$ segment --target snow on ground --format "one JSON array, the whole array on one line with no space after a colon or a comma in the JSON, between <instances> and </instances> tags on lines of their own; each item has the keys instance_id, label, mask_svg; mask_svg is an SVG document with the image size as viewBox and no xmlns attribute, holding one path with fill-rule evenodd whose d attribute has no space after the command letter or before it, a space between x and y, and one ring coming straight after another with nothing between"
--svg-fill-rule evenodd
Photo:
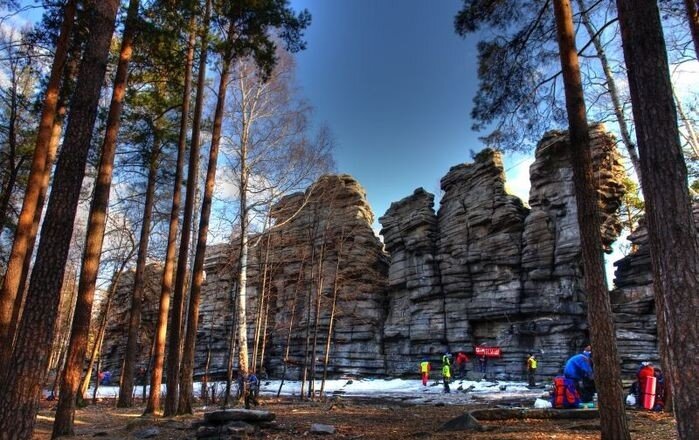
<instances>
[{"instance_id":1,"label":"snow on ground","mask_svg":"<svg viewBox=\"0 0 699 440\"><path fill-rule=\"evenodd\" d=\"M327 380L324 387L324 395L329 396L372 398L381 398L419 404L433 403L456 404L485 402L533 400L546 394L544 388L529 389L525 382L497 381L483 380L479 381L455 380L450 385L451 393L445 395L441 381L430 381L427 386L423 386L420 380L370 378L354 379L345 379ZM281 384L281 380L262 380L260 390L262 396L275 396ZM301 382L285 380L280 395L287 396L298 396L301 392ZM119 390L118 386L99 386L98 397L105 398L117 398ZM215 388L217 394L221 394L225 389L225 382L209 383L209 389ZM142 387L138 386L134 391L136 396L142 396ZM321 382L316 380L315 391L320 392ZM199 394L200 384L194 383L195 394ZM93 392L91 387L85 395L91 397ZM162 392L166 391L167 386L163 385ZM303 390L308 391L308 382Z\"/></svg>"}]
</instances>

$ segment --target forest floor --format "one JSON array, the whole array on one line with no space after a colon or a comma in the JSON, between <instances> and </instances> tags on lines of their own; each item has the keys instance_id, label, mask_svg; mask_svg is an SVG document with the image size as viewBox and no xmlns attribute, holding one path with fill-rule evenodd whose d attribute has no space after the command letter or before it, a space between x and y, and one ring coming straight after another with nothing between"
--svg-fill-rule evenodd
<instances>
[{"instance_id":1,"label":"forest floor","mask_svg":"<svg viewBox=\"0 0 699 440\"><path fill-rule=\"evenodd\" d=\"M436 439L466 438L471 439L546 439L577 440L600 439L599 420L545 419L524 419L482 423L489 429L485 432L465 431L440 431L440 427L470 410L496 406L481 403L465 405L417 404L382 398L330 398L324 401L300 401L296 398L286 397L279 398L263 397L257 409L271 411L276 415L276 426L259 431L247 438L276 439L280 440L317 437L345 439ZM116 409L114 399L103 399L95 405L90 405L77 411L75 421L76 435L65 439L82 439L91 438L112 440L149 438L157 440L196 439L196 430L191 427L192 423L203 419L203 413L217 408L198 407L193 416L170 418L141 417L143 407ZM632 439L657 440L677 440L674 418L669 414L627 410ZM55 402L42 401L34 436L34 440L49 440L55 411ZM331 435L316 435L309 432L312 424L333 425L337 432Z\"/></svg>"}]
</instances>

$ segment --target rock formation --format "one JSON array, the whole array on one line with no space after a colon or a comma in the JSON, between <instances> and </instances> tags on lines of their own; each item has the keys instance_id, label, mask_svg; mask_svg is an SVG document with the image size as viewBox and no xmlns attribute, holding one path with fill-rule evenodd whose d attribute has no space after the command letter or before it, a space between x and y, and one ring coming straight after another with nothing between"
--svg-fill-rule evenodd
<instances>
[{"instance_id":1,"label":"rock formation","mask_svg":"<svg viewBox=\"0 0 699 440\"><path fill-rule=\"evenodd\" d=\"M326 353L326 343L332 315L332 343L327 351L329 374L350 373L374 375L384 374L383 329L388 261L382 244L371 229L373 216L364 191L355 179L345 175L323 177L306 191L285 197L273 208L272 215L274 227L264 234L252 236L248 264L247 306L249 353L259 371L264 369L272 374L281 375L286 365L289 377L298 377L300 368L305 362L321 376ZM231 331L234 327L237 262L239 243L211 246L207 251L205 266L207 277L202 292L194 374L221 377L226 370ZM119 291L118 307L105 343L105 367L119 371L122 353L128 306L128 294L133 279L126 279ZM159 287L159 274L150 277L156 284L158 293L148 293L144 315L142 352L147 354L152 338ZM141 363L146 366L145 355Z\"/></svg>"},{"instance_id":2,"label":"rock formation","mask_svg":"<svg viewBox=\"0 0 699 440\"><path fill-rule=\"evenodd\" d=\"M439 212L433 212L433 196L420 189L411 196L393 204L381 220L386 247L392 258L389 280L389 312L385 329L387 372L404 372L422 356L433 356L447 350L473 352L473 345L484 344L502 348L502 358L490 361L489 370L501 377L519 377L523 374L525 354L529 351L538 352L541 361L539 371L544 374L557 374L566 358L577 351L587 339L586 310L581 282L580 247L567 136L560 132L550 132L539 143L531 170L530 208L526 208L519 199L506 193L501 154L488 150L479 153L472 164L454 166L441 181L443 195ZM612 139L600 126L592 130L595 169L603 221L602 236L606 246L614 241L621 228L616 214L623 192L621 181L623 170Z\"/></svg>"},{"instance_id":3,"label":"rock formation","mask_svg":"<svg viewBox=\"0 0 699 440\"><path fill-rule=\"evenodd\" d=\"M563 132L549 132L539 143L531 170L529 206L507 193L501 155L488 149L475 156L472 163L454 166L441 181L443 196L435 213L434 196L421 189L393 204L381 218L383 245L371 230L374 217L359 182L347 175L324 176L303 193L288 195L271 209L271 228L250 238L247 295L249 353L257 371L298 378L306 364L317 378L327 374L416 375L417 362L425 355L436 361L445 350L472 352L475 344L501 347L502 357L489 361L488 374L501 378L522 378L527 351L538 353L540 375L559 375L564 361L588 341L585 295L581 282L580 244L567 137ZM226 368L234 317L238 246L237 241L209 247L207 253L194 374L222 375ZM631 237L639 246L637 252L618 263L614 301L617 314L620 352L627 373L634 372L638 359L656 355L655 328L647 253L642 228ZM612 138L599 125L591 130L595 174L603 223L600 233L607 248L621 231L617 213L623 192L623 170ZM123 286L105 347L106 367L118 370L123 342L119 330L125 326L128 288ZM142 349L146 360L155 314L160 277L153 275L156 281L146 300Z\"/></svg>"}]
</instances>

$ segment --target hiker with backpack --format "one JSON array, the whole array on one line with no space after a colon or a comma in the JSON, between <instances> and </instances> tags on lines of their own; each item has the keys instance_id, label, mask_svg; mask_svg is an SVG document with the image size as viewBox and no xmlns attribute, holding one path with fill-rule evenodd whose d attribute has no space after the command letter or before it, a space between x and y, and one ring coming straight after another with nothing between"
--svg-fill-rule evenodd
<instances>
[{"instance_id":1,"label":"hiker with backpack","mask_svg":"<svg viewBox=\"0 0 699 440\"><path fill-rule=\"evenodd\" d=\"M595 391L593 365L591 355L591 346L587 345L582 353L577 354L568 359L564 368L564 377L574 382L576 389L580 395L581 402L592 402Z\"/></svg>"}]
</instances>

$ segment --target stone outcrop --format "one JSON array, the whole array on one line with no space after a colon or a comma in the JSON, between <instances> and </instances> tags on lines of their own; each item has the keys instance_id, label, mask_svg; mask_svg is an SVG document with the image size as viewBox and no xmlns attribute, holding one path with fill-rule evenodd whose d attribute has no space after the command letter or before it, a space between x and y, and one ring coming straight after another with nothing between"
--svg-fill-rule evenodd
<instances>
[{"instance_id":1,"label":"stone outcrop","mask_svg":"<svg viewBox=\"0 0 699 440\"><path fill-rule=\"evenodd\" d=\"M473 345L484 344L502 348L502 358L489 361L489 370L502 377L521 377L527 351L539 353L541 374L556 374L567 357L577 351L587 339L585 300L581 281L580 245L568 144L565 132L550 132L539 143L531 170L530 208L525 207L519 199L506 193L503 166L499 153L487 149L475 156L473 163L454 166L441 181L443 195L438 213L433 211L433 196L420 189L411 196L393 204L381 219L386 247L392 257L389 281L389 311L385 333L388 373L411 371L407 365L423 356L433 357L446 350L473 352ZM600 126L592 130L593 152L603 223L601 232L605 245L611 244L621 229L616 213L623 193L621 182L623 171L613 140Z\"/></svg>"},{"instance_id":2,"label":"stone outcrop","mask_svg":"<svg viewBox=\"0 0 699 440\"><path fill-rule=\"evenodd\" d=\"M418 360L425 356L437 361L444 350L473 352L473 345L500 346L502 357L488 361L488 374L501 378L522 378L527 351L539 354L539 374L558 375L567 357L576 352L589 340L580 257L580 242L567 135L562 132L550 132L540 141L530 170L531 186L528 206L506 191L501 154L488 149L476 155L472 163L453 166L441 181L442 197L436 212L434 196L422 189L393 204L381 218L383 245L371 230L374 217L359 182L347 175L324 176L304 192L286 196L271 209L271 228L250 238L246 296L249 352L257 370L276 376L301 377L303 364L315 369L316 378L326 374L415 375ZM208 247L194 375L223 376L235 321L236 279L240 241ZM617 321L620 353L627 373L634 372L638 360L657 357L649 261L642 227L631 236L639 250L617 264L616 290L612 294ZM612 138L599 126L591 130L593 158L602 222L600 233L605 246L610 246L621 230L617 213L623 193L623 170ZM119 371L128 308L129 279L123 280L105 347L105 367ZM142 365L146 364L154 326L160 276L154 268L143 321Z\"/></svg>"},{"instance_id":3,"label":"stone outcrop","mask_svg":"<svg viewBox=\"0 0 699 440\"><path fill-rule=\"evenodd\" d=\"M323 177L306 191L285 197L274 207L272 214L274 227L264 234L251 236L247 273L247 304L249 352L258 372L262 369L279 376L286 369L288 377L298 377L300 368L306 361L311 368L314 357L317 376L321 375L326 354L327 335L331 333L332 343L328 352L328 374L351 373L366 375L384 374L383 335L388 258L371 227L373 216L364 191L356 180L346 175ZM226 370L231 331L235 325L235 307L237 263L239 252L238 239L233 244L209 246L205 262L206 280L202 290L194 374L221 377ZM133 278L124 280L117 301L120 305L105 342L104 368L120 371L130 288ZM141 364L145 366L155 324L161 274L154 274L148 279L155 284L148 292L142 327L144 338L141 352L145 355Z\"/></svg>"}]
</instances>

